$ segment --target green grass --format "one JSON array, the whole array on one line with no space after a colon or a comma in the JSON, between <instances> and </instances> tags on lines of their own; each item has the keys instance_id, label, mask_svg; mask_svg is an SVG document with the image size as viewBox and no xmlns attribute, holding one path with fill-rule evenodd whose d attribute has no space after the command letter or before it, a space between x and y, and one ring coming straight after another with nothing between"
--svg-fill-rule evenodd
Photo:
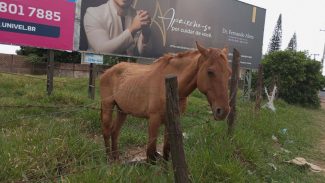
<instances>
[{"instance_id":1,"label":"green grass","mask_svg":"<svg viewBox=\"0 0 325 183\"><path fill-rule=\"evenodd\" d=\"M5 107L0 107L0 182L17 182L21 181L36 182L173 182L173 173L170 161L166 170L162 162L155 165L142 164L138 165L115 163L107 166L101 133L99 111L91 108L99 108L98 90L94 101L87 98L87 79L55 78L53 95L47 96L46 92L46 81L31 78L0 74L0 106L16 105L23 106L29 105L36 106L60 106L60 108L49 108L29 107L25 108ZM321 174L311 173L308 169L295 166L284 162L298 156L304 157L308 160L325 161L325 154L317 149L318 141L323 132L319 119L325 119L324 111L306 109L289 105L281 101L277 101L275 105L277 109L276 113L263 109L257 117L253 112L254 103L238 100L238 118L235 132L232 137L227 136L227 124L223 121L213 121L209 107L203 95L196 91L191 95L187 111L181 118L182 128L187 135L184 141L184 148L192 182L325 182L325 178ZM147 122L142 119L128 117L127 121L122 128L119 144L120 150L124 152L133 147L145 146L147 139ZM278 142L272 141L272 134L278 138ZM287 149L289 153L285 152L280 148ZM287 129L285 134L282 129ZM277 169L272 168L272 163Z\"/></svg>"}]
</instances>

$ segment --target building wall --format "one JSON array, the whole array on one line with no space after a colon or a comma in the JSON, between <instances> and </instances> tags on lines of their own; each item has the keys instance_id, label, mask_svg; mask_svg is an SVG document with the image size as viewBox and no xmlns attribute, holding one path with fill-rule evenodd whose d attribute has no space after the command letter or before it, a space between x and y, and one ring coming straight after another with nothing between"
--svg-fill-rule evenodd
<instances>
[{"instance_id":1,"label":"building wall","mask_svg":"<svg viewBox=\"0 0 325 183\"><path fill-rule=\"evenodd\" d=\"M0 54L0 72L17 73L22 74L41 75L45 75L47 72L47 63L34 63L27 61L27 57L23 56L6 54ZM89 64L83 64L63 63L55 62L54 65L54 76L57 77L76 77L74 78L88 77L89 75ZM99 75L105 71L110 66L98 65L97 66L97 75Z\"/></svg>"}]
</instances>

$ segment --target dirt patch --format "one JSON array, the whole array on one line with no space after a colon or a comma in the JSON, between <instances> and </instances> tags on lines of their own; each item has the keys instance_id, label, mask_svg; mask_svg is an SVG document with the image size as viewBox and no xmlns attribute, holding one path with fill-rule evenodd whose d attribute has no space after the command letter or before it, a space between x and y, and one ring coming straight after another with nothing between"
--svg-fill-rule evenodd
<instances>
[{"instance_id":1,"label":"dirt patch","mask_svg":"<svg viewBox=\"0 0 325 183\"><path fill-rule=\"evenodd\" d=\"M146 146L142 147L135 147L128 149L123 155L122 153L121 160L122 158L124 162L141 162L146 160ZM157 149L158 153L162 154L163 144L157 144Z\"/></svg>"}]
</instances>

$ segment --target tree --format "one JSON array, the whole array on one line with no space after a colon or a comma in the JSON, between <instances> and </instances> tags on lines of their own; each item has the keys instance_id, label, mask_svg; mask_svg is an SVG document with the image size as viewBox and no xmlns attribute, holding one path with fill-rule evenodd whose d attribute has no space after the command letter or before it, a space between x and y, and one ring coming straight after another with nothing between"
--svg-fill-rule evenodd
<instances>
[{"instance_id":1,"label":"tree","mask_svg":"<svg viewBox=\"0 0 325 183\"><path fill-rule=\"evenodd\" d=\"M287 49L288 50L293 51L297 51L297 41L296 34L295 32L289 42Z\"/></svg>"},{"instance_id":2,"label":"tree","mask_svg":"<svg viewBox=\"0 0 325 183\"><path fill-rule=\"evenodd\" d=\"M20 46L20 50L18 50L16 51L17 55L21 55L28 56L29 54L33 54L39 56L39 57L43 57L47 53L46 49L37 48L22 46Z\"/></svg>"},{"instance_id":3,"label":"tree","mask_svg":"<svg viewBox=\"0 0 325 183\"><path fill-rule=\"evenodd\" d=\"M279 51L273 52L265 56L262 62L263 63L265 84L270 85L274 77L278 78L277 85L279 89L278 92L278 96L287 102L293 104L299 104L303 106L314 107L320 107L320 101L318 95L319 90L325 87L325 78L321 72L321 62L316 62L310 58L306 52L295 52L287 50L285 51Z\"/></svg>"},{"instance_id":4,"label":"tree","mask_svg":"<svg viewBox=\"0 0 325 183\"><path fill-rule=\"evenodd\" d=\"M282 39L282 15L280 14L278 19L277 22L277 23L273 32L272 39L271 37L270 43L268 49L268 53L269 53L280 50L281 49Z\"/></svg>"},{"instance_id":5,"label":"tree","mask_svg":"<svg viewBox=\"0 0 325 183\"><path fill-rule=\"evenodd\" d=\"M27 56L29 61L36 62L46 62L47 60L47 49L37 48L21 46L20 48L21 49L16 51L17 54ZM81 58L81 54L79 52L75 52L57 51L58 50L54 51L55 58L54 59L55 62L74 63L80 63Z\"/></svg>"},{"instance_id":6,"label":"tree","mask_svg":"<svg viewBox=\"0 0 325 183\"><path fill-rule=\"evenodd\" d=\"M28 61L35 62L47 62L47 49L29 47L21 46L19 51L18 49L16 52L17 54L27 56ZM81 54L78 52L76 52L54 51L54 60L55 62L74 63L80 63L81 59ZM120 62L125 61L132 62L136 62L137 59L133 57L114 56L112 55L104 55L104 64L107 65L114 65Z\"/></svg>"}]
</instances>

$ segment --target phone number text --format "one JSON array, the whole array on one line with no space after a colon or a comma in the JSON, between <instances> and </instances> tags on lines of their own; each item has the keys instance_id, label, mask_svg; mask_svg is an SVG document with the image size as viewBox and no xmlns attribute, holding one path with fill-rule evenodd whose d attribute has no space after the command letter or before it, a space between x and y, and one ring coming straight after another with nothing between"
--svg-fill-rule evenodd
<instances>
[{"instance_id":1,"label":"phone number text","mask_svg":"<svg viewBox=\"0 0 325 183\"><path fill-rule=\"evenodd\" d=\"M34 7L24 7L23 5L10 3L2 2L0 0L0 13L9 13L9 14L22 16L35 17L39 19L45 19L50 21L54 21L58 22L61 21L61 12L54 11L48 10L43 9Z\"/></svg>"}]
</instances>

